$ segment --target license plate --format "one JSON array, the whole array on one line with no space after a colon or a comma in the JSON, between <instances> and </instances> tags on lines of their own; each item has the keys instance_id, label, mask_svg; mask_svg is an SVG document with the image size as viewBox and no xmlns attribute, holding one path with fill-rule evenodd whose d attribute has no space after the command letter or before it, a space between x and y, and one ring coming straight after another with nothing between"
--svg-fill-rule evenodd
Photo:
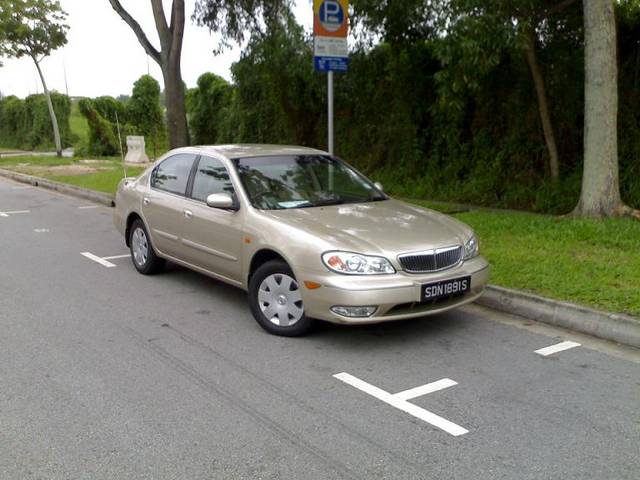
<instances>
[{"instance_id":1,"label":"license plate","mask_svg":"<svg viewBox=\"0 0 640 480\"><path fill-rule=\"evenodd\" d=\"M453 296L461 295L469 291L471 286L471 276L459 278L421 285L421 301L426 302L436 301Z\"/></svg>"}]
</instances>

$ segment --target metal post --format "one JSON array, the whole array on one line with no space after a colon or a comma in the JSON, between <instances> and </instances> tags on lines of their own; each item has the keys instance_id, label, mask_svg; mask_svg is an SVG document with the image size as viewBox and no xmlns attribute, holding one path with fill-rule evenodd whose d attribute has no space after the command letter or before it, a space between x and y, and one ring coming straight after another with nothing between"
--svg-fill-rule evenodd
<instances>
[{"instance_id":1,"label":"metal post","mask_svg":"<svg viewBox=\"0 0 640 480\"><path fill-rule=\"evenodd\" d=\"M329 71L327 76L328 80L328 99L328 151L332 156L334 153L334 94L333 71ZM328 188L331 193L334 189L334 168L332 164L330 164L328 174L329 172Z\"/></svg>"},{"instance_id":2,"label":"metal post","mask_svg":"<svg viewBox=\"0 0 640 480\"><path fill-rule=\"evenodd\" d=\"M327 76L328 80L328 150L330 154L334 155L334 90L333 75L333 71L329 71Z\"/></svg>"}]
</instances>

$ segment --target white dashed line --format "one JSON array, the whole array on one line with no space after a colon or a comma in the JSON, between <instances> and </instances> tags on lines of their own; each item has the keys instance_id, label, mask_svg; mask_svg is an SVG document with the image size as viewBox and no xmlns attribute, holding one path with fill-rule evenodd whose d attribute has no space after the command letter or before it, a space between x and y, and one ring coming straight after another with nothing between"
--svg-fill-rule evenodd
<instances>
[{"instance_id":1,"label":"white dashed line","mask_svg":"<svg viewBox=\"0 0 640 480\"><path fill-rule=\"evenodd\" d=\"M81 255L105 267L110 268L116 267L116 265L108 261L89 252L81 252Z\"/></svg>"},{"instance_id":2,"label":"white dashed line","mask_svg":"<svg viewBox=\"0 0 640 480\"><path fill-rule=\"evenodd\" d=\"M6 213L2 212L0 212L0 217L8 217L8 215Z\"/></svg>"},{"instance_id":3,"label":"white dashed line","mask_svg":"<svg viewBox=\"0 0 640 480\"><path fill-rule=\"evenodd\" d=\"M546 356L573 348L581 346L581 344L576 342L570 341L566 341L550 346L536 350L535 353L536 353L542 356Z\"/></svg>"},{"instance_id":4,"label":"white dashed line","mask_svg":"<svg viewBox=\"0 0 640 480\"><path fill-rule=\"evenodd\" d=\"M100 207L97 205L87 205L85 206L79 206L78 209L95 209Z\"/></svg>"},{"instance_id":5,"label":"white dashed line","mask_svg":"<svg viewBox=\"0 0 640 480\"><path fill-rule=\"evenodd\" d=\"M32 230L36 233L46 233L50 232L50 230L46 228L39 228Z\"/></svg>"},{"instance_id":6,"label":"white dashed line","mask_svg":"<svg viewBox=\"0 0 640 480\"><path fill-rule=\"evenodd\" d=\"M414 398L422 394L413 394L423 390L428 393L446 388L445 384L452 386L451 382L456 383L451 380L446 379L409 390L404 391L394 395L388 392L355 377L345 372L333 375L333 377L358 389L400 410L426 422L454 436L459 436L468 433L466 429L425 409L408 402L404 397ZM425 388L430 385L430 388Z\"/></svg>"}]
</instances>

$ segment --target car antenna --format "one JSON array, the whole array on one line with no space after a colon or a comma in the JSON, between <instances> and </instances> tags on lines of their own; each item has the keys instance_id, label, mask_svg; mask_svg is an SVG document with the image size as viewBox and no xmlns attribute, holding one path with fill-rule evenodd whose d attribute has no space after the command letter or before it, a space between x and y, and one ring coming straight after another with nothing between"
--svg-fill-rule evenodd
<instances>
[{"instance_id":1,"label":"car antenna","mask_svg":"<svg viewBox=\"0 0 640 480\"><path fill-rule=\"evenodd\" d=\"M122 162L123 168L124 176L125 180L127 177L126 166L124 157L122 141L118 115L117 110L115 113L117 129L119 144Z\"/></svg>"}]
</instances>

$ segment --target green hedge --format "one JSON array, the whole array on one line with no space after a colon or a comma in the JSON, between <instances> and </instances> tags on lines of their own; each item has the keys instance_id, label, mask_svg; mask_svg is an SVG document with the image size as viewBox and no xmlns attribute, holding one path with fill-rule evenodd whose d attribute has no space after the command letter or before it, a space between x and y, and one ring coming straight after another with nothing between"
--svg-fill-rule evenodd
<instances>
[{"instance_id":1,"label":"green hedge","mask_svg":"<svg viewBox=\"0 0 640 480\"><path fill-rule=\"evenodd\" d=\"M30 150L51 150L55 148L53 137L53 131L45 95L43 94L29 96L24 100L11 96L0 99L0 146L11 148ZM69 125L69 118L71 110L71 103L68 96L53 92L51 96L59 127L63 148L72 145L75 140Z\"/></svg>"}]
</instances>

